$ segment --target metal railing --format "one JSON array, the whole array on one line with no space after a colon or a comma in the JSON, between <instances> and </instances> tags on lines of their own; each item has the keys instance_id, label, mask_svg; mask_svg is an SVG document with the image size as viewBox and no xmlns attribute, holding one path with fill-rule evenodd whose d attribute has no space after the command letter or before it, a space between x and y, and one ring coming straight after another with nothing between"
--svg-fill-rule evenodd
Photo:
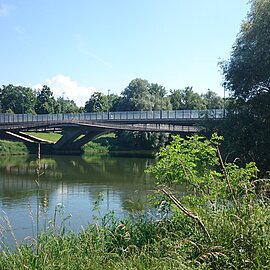
<instances>
[{"instance_id":1,"label":"metal railing","mask_svg":"<svg viewBox=\"0 0 270 270\"><path fill-rule=\"evenodd\" d=\"M0 124L14 123L35 122L59 122L67 120L88 121L115 121L150 120L192 120L215 119L221 119L225 117L226 112L222 109L214 109L210 110L185 110L163 111L132 111L110 112L83 113L76 113L54 114L41 114L37 115L31 114L16 114L4 113L0 114Z\"/></svg>"}]
</instances>

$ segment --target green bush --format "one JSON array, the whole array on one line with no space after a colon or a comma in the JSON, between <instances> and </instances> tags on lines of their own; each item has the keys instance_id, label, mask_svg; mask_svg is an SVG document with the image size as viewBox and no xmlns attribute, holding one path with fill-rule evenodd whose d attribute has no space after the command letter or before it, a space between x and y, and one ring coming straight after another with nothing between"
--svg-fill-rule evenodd
<instances>
[{"instance_id":1,"label":"green bush","mask_svg":"<svg viewBox=\"0 0 270 270\"><path fill-rule=\"evenodd\" d=\"M25 144L21 142L14 142L2 140L0 140L0 155L12 155L23 154L27 154L28 152L28 150Z\"/></svg>"},{"instance_id":2,"label":"green bush","mask_svg":"<svg viewBox=\"0 0 270 270\"><path fill-rule=\"evenodd\" d=\"M183 249L183 253L187 255L187 259L205 265L211 269L270 269L270 237L269 233L270 229L269 188L269 179L257 179L258 169L253 162L241 167L234 163L225 164L218 149L222 138L214 134L210 140L196 135L186 140L179 137L174 137L172 143L158 153L158 160L155 166L151 167L148 171L154 173L158 185L163 185L160 189L165 195L165 199L172 203L172 220L177 224L181 223L183 233L182 237L187 243ZM187 185L191 192L181 198L167 190L175 184Z\"/></svg>"}]
</instances>

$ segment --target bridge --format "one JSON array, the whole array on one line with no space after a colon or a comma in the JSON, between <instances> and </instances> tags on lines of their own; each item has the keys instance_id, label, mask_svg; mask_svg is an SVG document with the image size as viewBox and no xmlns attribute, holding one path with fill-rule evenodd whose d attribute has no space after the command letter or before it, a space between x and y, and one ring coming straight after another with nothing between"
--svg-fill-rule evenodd
<instances>
[{"instance_id":1,"label":"bridge","mask_svg":"<svg viewBox=\"0 0 270 270\"><path fill-rule=\"evenodd\" d=\"M42 144L44 149L48 152L59 153L76 153L81 152L81 147L85 144L101 134L116 130L175 133L182 134L199 132L207 120L215 121L222 120L225 116L225 111L222 109L214 109L210 110L185 110L163 111L135 111L80 113L52 114L35 115L33 114L0 114L0 137L6 139L23 141L27 144L31 145L36 144ZM55 143L50 143L24 133L28 131L53 131L62 133L62 137Z\"/></svg>"}]
</instances>

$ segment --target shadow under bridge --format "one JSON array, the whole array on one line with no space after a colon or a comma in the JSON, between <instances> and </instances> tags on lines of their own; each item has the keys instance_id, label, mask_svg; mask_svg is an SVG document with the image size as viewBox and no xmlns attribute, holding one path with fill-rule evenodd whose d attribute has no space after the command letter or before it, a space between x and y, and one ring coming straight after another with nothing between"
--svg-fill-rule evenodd
<instances>
[{"instance_id":1,"label":"shadow under bridge","mask_svg":"<svg viewBox=\"0 0 270 270\"><path fill-rule=\"evenodd\" d=\"M75 153L82 152L82 146L99 136L106 133L117 130L130 131L154 132L167 133L173 133L182 134L193 133L198 132L199 127L191 126L182 126L176 124L156 123L137 123L133 124L117 123L101 123L85 121L78 121L80 122L73 121L73 123L69 123L67 119L66 122L59 125L51 125L50 128L62 128L62 137L54 144L50 146L55 153Z\"/></svg>"}]
</instances>

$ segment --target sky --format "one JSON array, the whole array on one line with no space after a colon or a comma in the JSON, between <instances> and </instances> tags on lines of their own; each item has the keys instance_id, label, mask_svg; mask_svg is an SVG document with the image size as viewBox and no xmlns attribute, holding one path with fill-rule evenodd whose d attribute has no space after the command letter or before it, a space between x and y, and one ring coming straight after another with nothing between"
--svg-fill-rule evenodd
<instances>
[{"instance_id":1,"label":"sky","mask_svg":"<svg viewBox=\"0 0 270 270\"><path fill-rule=\"evenodd\" d=\"M120 94L134 78L146 79L151 83L157 83L165 87L167 91L175 89L183 89L188 86L193 87L194 92L204 93L209 89L223 96L222 79L218 62L229 59L231 50L241 26L250 8L249 0L88 0L0 0L0 85L20 85L40 89L47 84L53 92L55 97L63 96L75 101L79 106L83 106L93 93L97 91L107 94L109 88L111 93Z\"/></svg>"}]
</instances>

